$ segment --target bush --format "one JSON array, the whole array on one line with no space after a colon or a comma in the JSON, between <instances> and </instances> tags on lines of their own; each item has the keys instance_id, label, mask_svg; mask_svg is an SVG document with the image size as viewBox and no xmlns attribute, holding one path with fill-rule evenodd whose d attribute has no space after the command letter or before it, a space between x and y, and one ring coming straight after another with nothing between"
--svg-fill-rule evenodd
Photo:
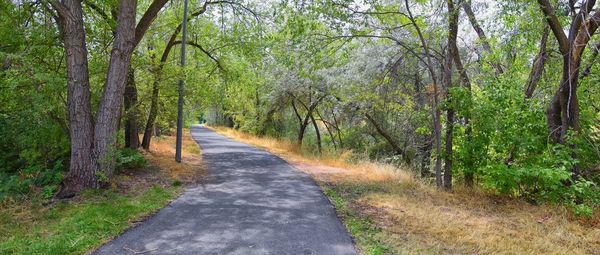
<instances>
[{"instance_id":1,"label":"bush","mask_svg":"<svg viewBox=\"0 0 600 255\"><path fill-rule=\"evenodd\" d=\"M134 149L126 149L128 148L117 151L117 170L130 169L137 169L145 167L147 163L143 155L138 151Z\"/></svg>"},{"instance_id":2,"label":"bush","mask_svg":"<svg viewBox=\"0 0 600 255\"><path fill-rule=\"evenodd\" d=\"M554 203L561 203L570 206L575 214L579 216L591 216L595 207L600 206L600 191L594 182L589 181L580 177L577 181L572 180L572 173L564 168L548 168L532 167L510 168L504 164L489 165L482 171L485 183L488 187L494 189L503 194L524 198L531 202L542 201L546 201Z\"/></svg>"}]
</instances>

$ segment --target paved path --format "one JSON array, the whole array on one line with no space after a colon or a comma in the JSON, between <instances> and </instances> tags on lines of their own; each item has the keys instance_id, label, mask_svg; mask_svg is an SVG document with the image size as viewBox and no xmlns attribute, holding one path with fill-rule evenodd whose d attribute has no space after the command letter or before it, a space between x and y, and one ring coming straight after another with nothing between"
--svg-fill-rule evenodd
<instances>
[{"instance_id":1,"label":"paved path","mask_svg":"<svg viewBox=\"0 0 600 255\"><path fill-rule=\"evenodd\" d=\"M311 178L270 153L224 137L203 127L195 126L191 129L193 138L200 144L203 154L203 159L209 171L209 180L187 190L175 201L142 224L127 231L116 239L97 250L94 254L132 254L136 251L145 254L238 254L242 255L261 254L283 255L288 254L312 254L335 255L356 254L351 239L335 213L334 208Z\"/></svg>"}]
</instances>

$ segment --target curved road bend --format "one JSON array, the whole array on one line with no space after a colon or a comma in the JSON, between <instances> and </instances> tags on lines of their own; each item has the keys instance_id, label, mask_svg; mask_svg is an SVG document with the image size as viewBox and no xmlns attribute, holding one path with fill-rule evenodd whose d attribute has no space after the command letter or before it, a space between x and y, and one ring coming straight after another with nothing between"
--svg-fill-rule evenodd
<instances>
[{"instance_id":1,"label":"curved road bend","mask_svg":"<svg viewBox=\"0 0 600 255\"><path fill-rule=\"evenodd\" d=\"M271 254L275 255L292 254L306 254L339 255L356 254L351 238L336 215L334 208L315 183L310 177L294 168L281 159L267 152L222 136L206 128L194 125L191 130L192 136L201 145L204 161L210 173L207 181L188 189L176 200L143 223L127 231L119 237L98 249L94 254L132 254L136 252L146 254Z\"/></svg>"}]
</instances>

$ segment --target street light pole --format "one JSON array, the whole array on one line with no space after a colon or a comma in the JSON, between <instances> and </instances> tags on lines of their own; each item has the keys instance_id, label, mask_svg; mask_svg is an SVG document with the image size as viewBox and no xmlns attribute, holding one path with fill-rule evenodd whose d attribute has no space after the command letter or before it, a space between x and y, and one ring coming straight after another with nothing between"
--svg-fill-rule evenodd
<instances>
[{"instance_id":1,"label":"street light pole","mask_svg":"<svg viewBox=\"0 0 600 255\"><path fill-rule=\"evenodd\" d=\"M181 162L182 139L182 135L183 117L183 108L184 100L183 96L184 92L184 77L182 76L179 81L178 92L178 108L177 123L176 146L176 151L175 158L176 162ZM184 0L184 15L182 23L182 31L181 54L181 62L182 72L185 65L185 61L186 51L185 53L187 30L187 19L188 0Z\"/></svg>"}]
</instances>

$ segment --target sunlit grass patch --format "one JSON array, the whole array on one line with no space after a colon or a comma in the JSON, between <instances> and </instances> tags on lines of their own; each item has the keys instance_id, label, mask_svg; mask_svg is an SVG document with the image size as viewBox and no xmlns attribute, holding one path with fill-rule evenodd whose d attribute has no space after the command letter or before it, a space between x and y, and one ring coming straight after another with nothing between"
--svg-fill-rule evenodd
<instances>
[{"instance_id":1,"label":"sunlit grass patch","mask_svg":"<svg viewBox=\"0 0 600 255\"><path fill-rule=\"evenodd\" d=\"M83 201L70 203L60 202L48 207L42 207L30 204L4 204L0 210L0 254L82 254L97 247L125 230L133 223L139 220L161 208L178 194L179 188L154 186L144 190L139 190L130 194L122 194L112 191L89 191L83 194Z\"/></svg>"}]
</instances>

